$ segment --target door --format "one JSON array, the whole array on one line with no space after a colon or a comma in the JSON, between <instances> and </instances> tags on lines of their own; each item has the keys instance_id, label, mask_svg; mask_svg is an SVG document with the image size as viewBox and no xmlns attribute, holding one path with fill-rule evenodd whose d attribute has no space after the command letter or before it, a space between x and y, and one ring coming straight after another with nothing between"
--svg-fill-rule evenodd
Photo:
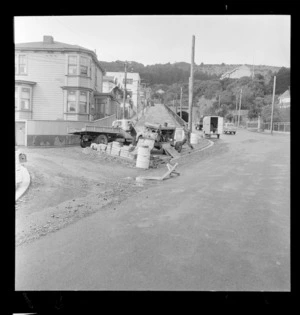
<instances>
[{"instance_id":1,"label":"door","mask_svg":"<svg viewBox=\"0 0 300 315\"><path fill-rule=\"evenodd\" d=\"M224 122L223 117L219 117L218 120L218 134L222 134L223 132L223 126Z\"/></svg>"},{"instance_id":2,"label":"door","mask_svg":"<svg viewBox=\"0 0 300 315\"><path fill-rule=\"evenodd\" d=\"M25 128L25 122L15 122L15 132L16 145L21 146L25 146L25 135L26 137Z\"/></svg>"},{"instance_id":3,"label":"door","mask_svg":"<svg viewBox=\"0 0 300 315\"><path fill-rule=\"evenodd\" d=\"M211 117L209 116L207 116L203 118L203 132L207 134L210 133L211 129L210 131L210 119Z\"/></svg>"}]
</instances>

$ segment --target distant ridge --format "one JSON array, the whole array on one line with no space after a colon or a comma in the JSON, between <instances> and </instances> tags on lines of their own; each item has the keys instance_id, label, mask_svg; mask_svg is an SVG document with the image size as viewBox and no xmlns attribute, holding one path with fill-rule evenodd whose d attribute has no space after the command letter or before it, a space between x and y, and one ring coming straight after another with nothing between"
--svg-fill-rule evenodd
<instances>
[{"instance_id":1,"label":"distant ridge","mask_svg":"<svg viewBox=\"0 0 300 315\"><path fill-rule=\"evenodd\" d=\"M131 61L128 66L128 71L139 72L142 80L150 85L159 84L166 84L168 85L183 82L187 80L190 74L190 64L186 62L181 62L149 65L145 66L141 63ZM230 71L242 65L243 64L205 64L201 63L200 65L195 64L195 79L200 79L204 80L220 78L223 73ZM281 67L264 65L254 65L254 73L269 77L276 72L278 72ZM116 60L118 61L110 62L100 61L100 63L106 71L124 71L124 61ZM249 64L244 64L252 70L253 65Z\"/></svg>"}]
</instances>

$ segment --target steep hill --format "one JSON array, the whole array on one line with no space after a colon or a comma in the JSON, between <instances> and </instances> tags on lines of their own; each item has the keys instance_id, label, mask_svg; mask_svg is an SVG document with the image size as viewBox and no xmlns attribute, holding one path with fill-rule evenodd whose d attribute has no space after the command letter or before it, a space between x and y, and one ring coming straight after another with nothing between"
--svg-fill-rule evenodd
<instances>
[{"instance_id":1,"label":"steep hill","mask_svg":"<svg viewBox=\"0 0 300 315\"><path fill-rule=\"evenodd\" d=\"M131 61L128 67L128 71L139 72L144 83L148 83L148 85L162 84L171 85L175 83L180 83L187 82L190 75L190 64L185 62L179 62L171 64L170 63L164 64L157 64L145 66L141 63ZM222 74L235 68L242 65L238 64L205 64L201 63L200 65L195 64L195 79L202 80L207 80L218 79ZM268 83L273 74L279 71L280 67L261 65L254 65L254 73L263 75ZM108 71L124 71L124 61L109 62L101 61L102 66ZM252 70L253 65L246 65Z\"/></svg>"}]
</instances>

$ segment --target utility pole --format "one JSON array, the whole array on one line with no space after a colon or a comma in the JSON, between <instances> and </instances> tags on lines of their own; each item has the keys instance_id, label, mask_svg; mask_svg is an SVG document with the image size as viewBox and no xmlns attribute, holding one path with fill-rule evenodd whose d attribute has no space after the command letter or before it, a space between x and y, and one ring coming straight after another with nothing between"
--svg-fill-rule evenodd
<instances>
[{"instance_id":1,"label":"utility pole","mask_svg":"<svg viewBox=\"0 0 300 315\"><path fill-rule=\"evenodd\" d=\"M192 38L192 43L191 62L191 70L189 84L189 110L188 125L189 131L192 132L192 110L193 94L193 90L194 66L194 62L195 44L195 35L193 35Z\"/></svg>"},{"instance_id":2,"label":"utility pole","mask_svg":"<svg viewBox=\"0 0 300 315\"><path fill-rule=\"evenodd\" d=\"M240 124L240 118L241 104L242 94L242 90L241 88L240 95L240 100L239 107L238 122L238 128Z\"/></svg>"},{"instance_id":3,"label":"utility pole","mask_svg":"<svg viewBox=\"0 0 300 315\"><path fill-rule=\"evenodd\" d=\"M219 95L219 109L220 107L220 93Z\"/></svg>"},{"instance_id":4,"label":"utility pole","mask_svg":"<svg viewBox=\"0 0 300 315\"><path fill-rule=\"evenodd\" d=\"M124 89L123 104L123 119L125 119L125 110L126 96L127 98L126 91L127 75L127 61L125 61L124 78L125 76L124 81Z\"/></svg>"},{"instance_id":5,"label":"utility pole","mask_svg":"<svg viewBox=\"0 0 300 315\"><path fill-rule=\"evenodd\" d=\"M236 112L235 119L235 124L236 122L236 117L238 110L238 94L236 94L236 110L235 114Z\"/></svg>"},{"instance_id":6,"label":"utility pole","mask_svg":"<svg viewBox=\"0 0 300 315\"><path fill-rule=\"evenodd\" d=\"M180 101L180 118L182 118L182 86L181 88Z\"/></svg>"},{"instance_id":7,"label":"utility pole","mask_svg":"<svg viewBox=\"0 0 300 315\"><path fill-rule=\"evenodd\" d=\"M276 76L274 76L273 91L272 105L271 120L271 125L270 129L272 135L273 133L273 122L274 106L275 93L276 81Z\"/></svg>"}]
</instances>

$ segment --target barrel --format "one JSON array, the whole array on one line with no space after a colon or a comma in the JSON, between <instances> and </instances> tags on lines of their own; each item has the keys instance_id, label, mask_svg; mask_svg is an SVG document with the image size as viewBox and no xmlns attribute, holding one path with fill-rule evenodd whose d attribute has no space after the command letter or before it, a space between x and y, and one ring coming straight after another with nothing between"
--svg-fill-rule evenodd
<instances>
[{"instance_id":1,"label":"barrel","mask_svg":"<svg viewBox=\"0 0 300 315\"><path fill-rule=\"evenodd\" d=\"M175 134L174 139L177 141L183 141L185 136L184 131L184 129L182 128L176 128L175 130Z\"/></svg>"},{"instance_id":2,"label":"barrel","mask_svg":"<svg viewBox=\"0 0 300 315\"><path fill-rule=\"evenodd\" d=\"M147 146L141 146L139 147L138 148L138 155L148 156L149 154L149 147Z\"/></svg>"},{"instance_id":3,"label":"barrel","mask_svg":"<svg viewBox=\"0 0 300 315\"><path fill-rule=\"evenodd\" d=\"M192 144L198 144L198 134L194 133L191 133L190 142Z\"/></svg>"},{"instance_id":4,"label":"barrel","mask_svg":"<svg viewBox=\"0 0 300 315\"><path fill-rule=\"evenodd\" d=\"M138 151L136 163L136 167L139 168L147 169L149 168L150 160L150 154L149 147L147 146L140 146L138 149Z\"/></svg>"}]
</instances>

